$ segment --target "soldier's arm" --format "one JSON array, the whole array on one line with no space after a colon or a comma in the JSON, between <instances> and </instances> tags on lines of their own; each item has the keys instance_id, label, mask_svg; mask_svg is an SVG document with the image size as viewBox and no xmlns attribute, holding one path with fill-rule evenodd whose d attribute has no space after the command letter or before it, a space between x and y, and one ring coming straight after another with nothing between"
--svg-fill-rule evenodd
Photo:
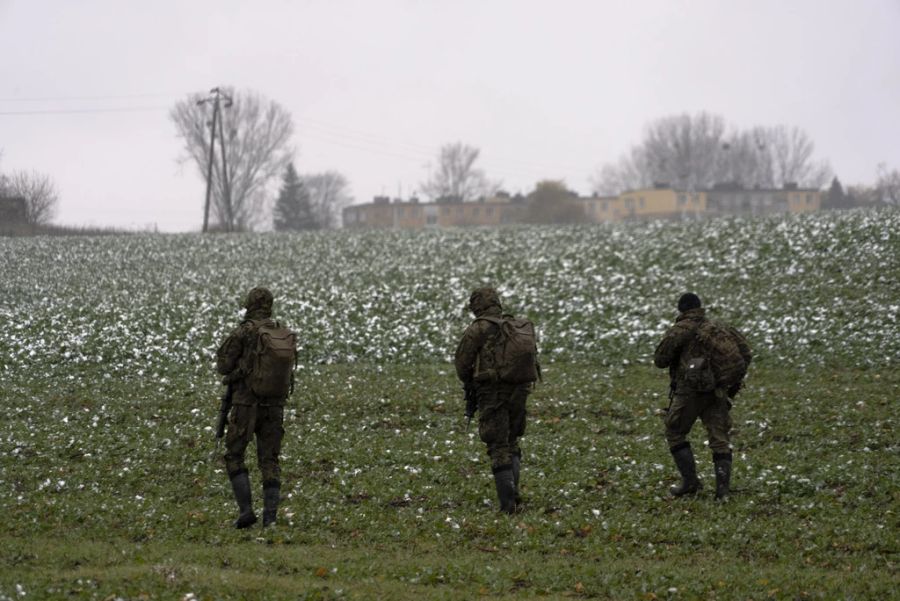
<instances>
[{"instance_id":1,"label":"soldier's arm","mask_svg":"<svg viewBox=\"0 0 900 601\"><path fill-rule=\"evenodd\" d=\"M681 350L693 335L694 331L690 324L686 322L683 323L679 322L672 326L666 333L656 349L654 355L654 364L659 368L665 368L670 367L680 354Z\"/></svg>"},{"instance_id":2,"label":"soldier's arm","mask_svg":"<svg viewBox=\"0 0 900 601\"><path fill-rule=\"evenodd\" d=\"M737 329L730 327L730 330L737 344L739 351L747 366L749 366L752 360L752 351L746 339Z\"/></svg>"},{"instance_id":3,"label":"soldier's arm","mask_svg":"<svg viewBox=\"0 0 900 601\"><path fill-rule=\"evenodd\" d=\"M243 329L239 327L228 336L218 349L216 367L218 373L227 376L233 373L239 366L240 359L243 353Z\"/></svg>"},{"instance_id":4,"label":"soldier's arm","mask_svg":"<svg viewBox=\"0 0 900 601\"><path fill-rule=\"evenodd\" d=\"M475 363L478 352L484 344L486 340L486 329L482 325L488 322L476 321L467 328L462 337L456 350L454 362L458 378L464 383L471 382L474 375Z\"/></svg>"}]
</instances>

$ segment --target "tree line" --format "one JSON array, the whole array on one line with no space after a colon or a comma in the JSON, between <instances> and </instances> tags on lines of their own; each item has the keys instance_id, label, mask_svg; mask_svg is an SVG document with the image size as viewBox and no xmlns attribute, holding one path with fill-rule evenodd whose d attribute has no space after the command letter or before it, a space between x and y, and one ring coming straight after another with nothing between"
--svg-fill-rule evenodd
<instances>
[{"instance_id":1,"label":"tree line","mask_svg":"<svg viewBox=\"0 0 900 601\"><path fill-rule=\"evenodd\" d=\"M211 132L210 104L203 93L190 94L171 108L169 115L183 144L185 154L178 161L193 163L210 186L210 209L216 230L232 232L256 229L295 230L339 228L343 208L352 202L349 179L337 170L300 174L295 167L295 150L291 143L295 128L291 114L281 105L255 92L224 88L230 103L219 110L218 134ZM728 125L721 116L704 112L667 116L648 123L641 140L615 162L601 166L592 177L592 193L599 195L617 195L624 191L663 184L682 189L708 189L723 182L748 188L777 188L789 183L820 189L832 181L822 203L830 209L881 204L900 206L900 170L878 164L875 184L843 187L826 160L815 158L813 140L800 128L781 125L739 129ZM460 142L445 144L437 151L436 166L419 186L419 192L431 201L466 202L494 196L510 196L499 181L491 180L478 165L480 149ZM61 196L49 174L20 170L7 173L0 171L0 197L17 197L25 199L25 222L33 227L50 224ZM580 219L575 194L562 180L547 179L538 182L529 194L512 197L528 204L527 220L537 223L564 223ZM211 142L217 134L222 152L220 157ZM272 190L280 179L276 194Z\"/></svg>"}]
</instances>

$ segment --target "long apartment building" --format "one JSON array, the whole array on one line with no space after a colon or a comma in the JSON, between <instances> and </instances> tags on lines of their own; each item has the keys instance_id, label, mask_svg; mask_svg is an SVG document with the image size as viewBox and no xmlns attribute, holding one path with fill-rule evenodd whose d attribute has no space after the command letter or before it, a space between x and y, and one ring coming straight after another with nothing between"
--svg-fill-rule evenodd
<instances>
[{"instance_id":1,"label":"long apartment building","mask_svg":"<svg viewBox=\"0 0 900 601\"><path fill-rule=\"evenodd\" d=\"M745 189L735 185L718 185L708 190L678 190L665 185L625 192L617 196L576 197L570 200L582 208L585 223L609 223L627 221L702 219L708 217L731 215L761 215L779 213L799 213L815 211L821 208L822 194L820 190L803 188L788 184L779 189ZM376 228L417 229L433 227L492 226L526 222L528 204L525 198L503 196L474 202L443 202L421 203L414 199L405 201L377 196L372 203L354 205L343 210L343 225L348 228Z\"/></svg>"}]
</instances>

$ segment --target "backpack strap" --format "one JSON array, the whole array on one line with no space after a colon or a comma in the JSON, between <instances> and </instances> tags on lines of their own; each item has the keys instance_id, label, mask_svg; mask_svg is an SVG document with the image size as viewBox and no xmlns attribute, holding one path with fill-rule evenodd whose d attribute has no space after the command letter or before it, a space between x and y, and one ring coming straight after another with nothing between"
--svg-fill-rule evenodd
<instances>
[{"instance_id":1,"label":"backpack strap","mask_svg":"<svg viewBox=\"0 0 900 601\"><path fill-rule=\"evenodd\" d=\"M500 318L491 316L480 316L476 317L474 321L484 320L495 324L499 326L503 323L504 320L501 316Z\"/></svg>"}]
</instances>

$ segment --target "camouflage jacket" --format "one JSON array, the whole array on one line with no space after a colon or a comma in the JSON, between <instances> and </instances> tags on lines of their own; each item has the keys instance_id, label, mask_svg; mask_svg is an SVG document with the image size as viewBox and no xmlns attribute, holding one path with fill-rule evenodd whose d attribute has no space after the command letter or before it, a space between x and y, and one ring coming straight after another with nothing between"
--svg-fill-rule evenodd
<instances>
[{"instance_id":1,"label":"camouflage jacket","mask_svg":"<svg viewBox=\"0 0 900 601\"><path fill-rule=\"evenodd\" d=\"M696 308L684 312L677 317L674 325L669 328L656 348L654 355L654 363L659 368L669 368L672 381L676 385L684 380L684 366L681 358L686 358L691 355L686 352L695 339L696 330L702 322L706 320L704 308Z\"/></svg>"},{"instance_id":2,"label":"camouflage jacket","mask_svg":"<svg viewBox=\"0 0 900 601\"><path fill-rule=\"evenodd\" d=\"M479 375L494 369L493 361L494 361L493 353L487 352L486 343L498 332L498 326L492 322L478 318L485 317L495 317L499 318L503 315L500 307L491 306L479 313L476 319L466 329L457 347L454 362L458 378L464 383L469 384L477 381Z\"/></svg>"},{"instance_id":3,"label":"camouflage jacket","mask_svg":"<svg viewBox=\"0 0 900 601\"><path fill-rule=\"evenodd\" d=\"M236 405L284 405L284 399L259 399L251 391L244 380L251 370L250 360L250 352L256 342L257 334L257 327L252 320L271 320L271 314L261 311L253 311L246 314L244 320L227 336L218 349L216 367L218 373L224 376L223 383L234 385L232 402Z\"/></svg>"}]
</instances>

